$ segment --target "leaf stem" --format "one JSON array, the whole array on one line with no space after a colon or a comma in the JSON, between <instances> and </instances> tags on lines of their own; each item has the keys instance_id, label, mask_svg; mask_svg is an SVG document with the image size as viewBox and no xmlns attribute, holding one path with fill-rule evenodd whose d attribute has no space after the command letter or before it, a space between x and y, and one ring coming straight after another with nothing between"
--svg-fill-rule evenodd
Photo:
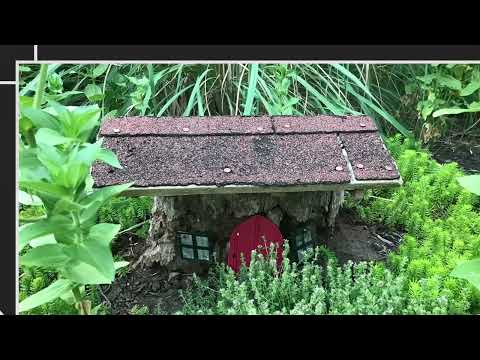
<instances>
[{"instance_id":1,"label":"leaf stem","mask_svg":"<svg viewBox=\"0 0 480 360\"><path fill-rule=\"evenodd\" d=\"M78 286L74 288L73 287L72 292L76 301L79 305L81 307L81 311L82 311L84 315L88 315L87 308L86 308L81 296L79 288L79 286Z\"/></svg>"},{"instance_id":2,"label":"leaf stem","mask_svg":"<svg viewBox=\"0 0 480 360\"><path fill-rule=\"evenodd\" d=\"M40 75L33 101L33 108L37 108L36 109L40 108L44 94L47 77L48 64L42 64L40 68Z\"/></svg>"}]
</instances>

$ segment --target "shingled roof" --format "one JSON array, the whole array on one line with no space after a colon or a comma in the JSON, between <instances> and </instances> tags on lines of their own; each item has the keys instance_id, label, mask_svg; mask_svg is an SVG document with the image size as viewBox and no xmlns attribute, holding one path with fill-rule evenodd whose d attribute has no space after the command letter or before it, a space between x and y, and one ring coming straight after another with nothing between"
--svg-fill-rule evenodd
<instances>
[{"instance_id":1,"label":"shingled roof","mask_svg":"<svg viewBox=\"0 0 480 360\"><path fill-rule=\"evenodd\" d=\"M134 181L134 186L124 194L176 195L187 194L298 191L330 191L343 189L350 190L380 186L401 184L400 175L379 134L376 125L370 118L363 116L309 116L295 117L291 116L255 117L216 116L212 117L128 117L105 120L98 135L104 138L104 146L116 153L124 169L116 169L102 163L96 163L92 170L95 186L99 187Z\"/></svg>"}]
</instances>

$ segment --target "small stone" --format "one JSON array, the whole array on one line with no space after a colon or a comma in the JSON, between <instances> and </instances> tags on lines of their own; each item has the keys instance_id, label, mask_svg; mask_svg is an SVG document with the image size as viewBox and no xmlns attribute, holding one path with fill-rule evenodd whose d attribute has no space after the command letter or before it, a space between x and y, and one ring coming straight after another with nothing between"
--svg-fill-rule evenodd
<instances>
[{"instance_id":1,"label":"small stone","mask_svg":"<svg viewBox=\"0 0 480 360\"><path fill-rule=\"evenodd\" d=\"M364 123L360 123L360 125L359 123L360 127L364 127L367 125Z\"/></svg>"},{"instance_id":2,"label":"small stone","mask_svg":"<svg viewBox=\"0 0 480 360\"><path fill-rule=\"evenodd\" d=\"M284 127L286 128L290 128L290 124L285 124Z\"/></svg>"},{"instance_id":3,"label":"small stone","mask_svg":"<svg viewBox=\"0 0 480 360\"><path fill-rule=\"evenodd\" d=\"M116 128L112 131L114 131L114 133L119 133L120 131L120 129Z\"/></svg>"},{"instance_id":4,"label":"small stone","mask_svg":"<svg viewBox=\"0 0 480 360\"><path fill-rule=\"evenodd\" d=\"M227 167L222 170L226 173L230 173L231 171L232 170L228 167Z\"/></svg>"},{"instance_id":5,"label":"small stone","mask_svg":"<svg viewBox=\"0 0 480 360\"><path fill-rule=\"evenodd\" d=\"M263 129L263 127L257 127L258 132L259 131L262 131Z\"/></svg>"},{"instance_id":6,"label":"small stone","mask_svg":"<svg viewBox=\"0 0 480 360\"><path fill-rule=\"evenodd\" d=\"M391 171L393 170L393 167L391 166L385 166L386 170Z\"/></svg>"},{"instance_id":7,"label":"small stone","mask_svg":"<svg viewBox=\"0 0 480 360\"><path fill-rule=\"evenodd\" d=\"M362 164L357 164L356 167L360 169L363 169L364 167L364 165Z\"/></svg>"},{"instance_id":8,"label":"small stone","mask_svg":"<svg viewBox=\"0 0 480 360\"><path fill-rule=\"evenodd\" d=\"M343 167L342 166L338 166L334 169L337 171L342 171L343 169Z\"/></svg>"},{"instance_id":9,"label":"small stone","mask_svg":"<svg viewBox=\"0 0 480 360\"><path fill-rule=\"evenodd\" d=\"M188 127L184 127L183 130L184 132L188 132L189 130L189 128Z\"/></svg>"}]
</instances>

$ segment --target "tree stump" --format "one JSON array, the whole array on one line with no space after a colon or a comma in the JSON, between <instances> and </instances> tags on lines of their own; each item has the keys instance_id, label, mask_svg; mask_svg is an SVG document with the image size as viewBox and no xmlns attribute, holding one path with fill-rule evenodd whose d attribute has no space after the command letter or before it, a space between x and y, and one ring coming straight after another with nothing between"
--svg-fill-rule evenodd
<instances>
[{"instance_id":1,"label":"tree stump","mask_svg":"<svg viewBox=\"0 0 480 360\"><path fill-rule=\"evenodd\" d=\"M344 196L343 190L336 192L299 192L256 194L226 194L155 197L153 207L150 227L144 251L134 266L148 267L157 264L167 267L170 271L181 270L187 272L194 272L203 271L208 266L184 260L180 257L176 236L177 231L191 233L209 233L209 239L214 243L214 256L217 261L225 261L227 254L228 239L234 227L251 216L258 214L265 216L278 226L286 240L298 226L308 227L314 234L318 234L327 229L333 229L336 217Z\"/></svg>"}]
</instances>

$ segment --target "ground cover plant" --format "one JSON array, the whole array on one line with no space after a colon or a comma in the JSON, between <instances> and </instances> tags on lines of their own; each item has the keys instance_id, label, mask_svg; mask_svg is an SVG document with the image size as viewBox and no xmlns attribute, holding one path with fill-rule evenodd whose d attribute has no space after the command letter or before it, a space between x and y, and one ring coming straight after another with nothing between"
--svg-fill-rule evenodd
<instances>
[{"instance_id":1,"label":"ground cover plant","mask_svg":"<svg viewBox=\"0 0 480 360\"><path fill-rule=\"evenodd\" d=\"M20 66L20 187L21 259L20 296L23 313L64 314L105 312L100 305L104 302L98 286L113 281L116 267L126 264L111 251L111 245L125 235L143 239L147 236L152 199L148 198L123 198L114 196L124 187L102 192L92 192L89 169L93 161L105 161L120 167L114 155L102 148L96 134L103 119L116 116L215 115L259 115L367 114L375 120L388 139L387 144L398 164L405 184L400 189L370 190L360 203L347 201L346 205L368 223L380 223L406 232L403 244L383 263L339 265L325 249L320 249L302 266L286 262L282 274L275 274L267 259L259 259L237 279L227 269L218 267L208 280L197 279L192 289L184 293L185 305L182 313L398 314L455 314L478 313L479 299L477 270L480 253L480 198L462 187L473 188L456 163L440 165L422 147L444 138L474 139L467 156L476 157L475 139L479 137L480 65L456 65L280 64L176 64L134 64L65 65L53 63L47 67ZM131 314L146 314L146 307L138 306L131 310Z\"/></svg>"}]
</instances>

